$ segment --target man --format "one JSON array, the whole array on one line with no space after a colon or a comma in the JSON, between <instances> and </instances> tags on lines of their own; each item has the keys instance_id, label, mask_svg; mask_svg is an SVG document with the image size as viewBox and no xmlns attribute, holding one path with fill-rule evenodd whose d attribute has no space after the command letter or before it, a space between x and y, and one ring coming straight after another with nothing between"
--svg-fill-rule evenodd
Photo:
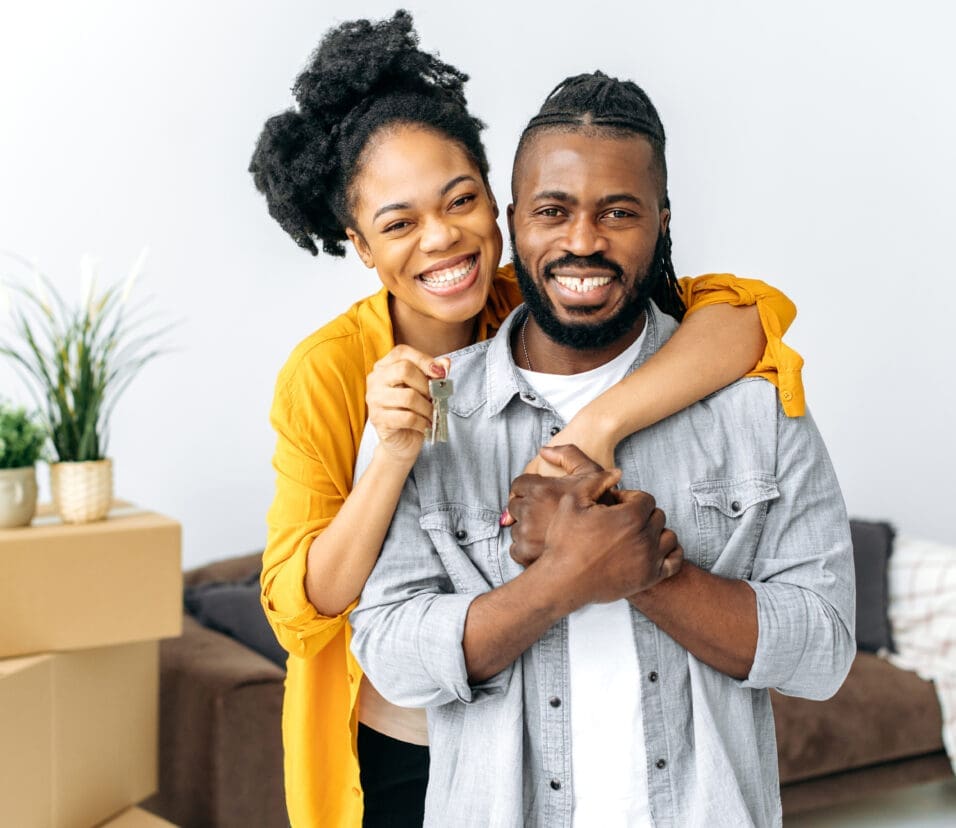
<instances>
[{"instance_id":1,"label":"man","mask_svg":"<svg viewBox=\"0 0 956 828\"><path fill-rule=\"evenodd\" d=\"M569 79L557 88L525 131L516 154L510 220L515 264L527 305L511 314L496 338L454 356L456 390L449 404L450 442L423 452L407 484L380 559L352 616L353 648L375 687L396 704L428 707L431 760L425 824L462 826L773 825L781 821L773 724L768 690L823 699L840 687L854 654L852 563L845 508L825 448L811 420L785 418L769 383L746 379L620 444L616 458L621 470L599 470L571 446L550 451L549 458L573 474L562 480L520 477L507 504L517 522L511 536L497 524L511 480L539 446L580 408L657 350L677 326L648 297L679 313L673 290L663 128L650 100L637 86L596 73Z\"/></svg>"}]
</instances>

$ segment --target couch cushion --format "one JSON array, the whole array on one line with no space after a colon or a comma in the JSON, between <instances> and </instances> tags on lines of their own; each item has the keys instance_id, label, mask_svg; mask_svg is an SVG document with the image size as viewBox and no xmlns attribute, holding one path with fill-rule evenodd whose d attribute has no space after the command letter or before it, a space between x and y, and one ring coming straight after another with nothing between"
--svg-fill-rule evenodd
<instances>
[{"instance_id":1,"label":"couch cushion","mask_svg":"<svg viewBox=\"0 0 956 828\"><path fill-rule=\"evenodd\" d=\"M253 574L261 571L262 563L262 550L238 556L217 560L199 567L185 571L183 577L184 585L188 587L203 583L221 582L233 582L245 580Z\"/></svg>"},{"instance_id":2,"label":"couch cushion","mask_svg":"<svg viewBox=\"0 0 956 828\"><path fill-rule=\"evenodd\" d=\"M187 587L184 591L184 604L188 612L203 625L233 638L281 667L285 667L287 654L278 643L265 617L260 601L259 573L256 571L237 582L206 582Z\"/></svg>"},{"instance_id":3,"label":"couch cushion","mask_svg":"<svg viewBox=\"0 0 956 828\"><path fill-rule=\"evenodd\" d=\"M887 581L888 561L892 552L895 530L887 523L853 519L850 523L854 557L857 599L856 608L856 637L858 649L869 652L877 652L881 649L894 650L888 614L888 592Z\"/></svg>"},{"instance_id":4,"label":"couch cushion","mask_svg":"<svg viewBox=\"0 0 956 828\"><path fill-rule=\"evenodd\" d=\"M845 683L833 698L823 703L791 697L771 691L777 737L781 783L785 783L877 764L885 761L929 754L942 750L941 714L934 686L911 672L901 670L874 655L859 653Z\"/></svg>"}]
</instances>

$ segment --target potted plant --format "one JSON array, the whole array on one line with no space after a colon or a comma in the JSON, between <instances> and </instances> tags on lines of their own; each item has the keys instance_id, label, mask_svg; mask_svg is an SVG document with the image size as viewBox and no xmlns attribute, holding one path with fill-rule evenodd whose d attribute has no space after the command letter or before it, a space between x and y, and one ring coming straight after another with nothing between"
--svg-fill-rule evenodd
<instances>
[{"instance_id":1,"label":"potted plant","mask_svg":"<svg viewBox=\"0 0 956 828\"><path fill-rule=\"evenodd\" d=\"M31 521L36 510L37 489L35 463L41 456L47 435L43 427L22 407L14 407L0 401L0 528L27 526Z\"/></svg>"},{"instance_id":2,"label":"potted plant","mask_svg":"<svg viewBox=\"0 0 956 828\"><path fill-rule=\"evenodd\" d=\"M145 260L145 249L122 287L117 284L97 293L94 261L86 255L81 262L82 286L80 304L71 306L56 289L50 279L34 268L34 284L31 289L16 281L13 285L13 302L7 300L12 320L13 339L0 336L0 353L12 359L38 399L56 460L51 463L51 490L55 508L64 522L81 523L101 519L108 512L112 499L112 461L107 455L109 424L117 400L142 367L163 351L154 346L169 327L142 329L149 319L142 316L143 304L131 308L127 299ZM31 265L23 259L7 254L22 264Z\"/></svg>"}]
</instances>

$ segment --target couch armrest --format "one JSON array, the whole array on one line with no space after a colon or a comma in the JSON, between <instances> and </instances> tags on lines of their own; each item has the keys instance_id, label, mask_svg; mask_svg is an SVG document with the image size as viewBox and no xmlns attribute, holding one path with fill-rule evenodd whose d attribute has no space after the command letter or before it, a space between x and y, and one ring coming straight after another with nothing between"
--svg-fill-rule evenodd
<instances>
[{"instance_id":1,"label":"couch armrest","mask_svg":"<svg viewBox=\"0 0 956 828\"><path fill-rule=\"evenodd\" d=\"M181 638L160 642L160 735L159 792L142 806L184 828L246 828L251 825L267 828L288 828L283 789L283 755L281 739L281 710L285 672L258 654L220 633L205 628L186 614Z\"/></svg>"}]
</instances>

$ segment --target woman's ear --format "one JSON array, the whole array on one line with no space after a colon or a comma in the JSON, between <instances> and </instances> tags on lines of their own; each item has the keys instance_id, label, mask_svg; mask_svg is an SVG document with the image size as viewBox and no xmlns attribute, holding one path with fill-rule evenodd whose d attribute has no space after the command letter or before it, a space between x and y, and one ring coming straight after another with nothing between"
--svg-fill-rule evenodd
<instances>
[{"instance_id":1,"label":"woman's ear","mask_svg":"<svg viewBox=\"0 0 956 828\"><path fill-rule=\"evenodd\" d=\"M359 232L351 228L346 227L345 230L347 237L352 244L356 252L367 268L375 268L374 260L371 251L367 242Z\"/></svg>"}]
</instances>

